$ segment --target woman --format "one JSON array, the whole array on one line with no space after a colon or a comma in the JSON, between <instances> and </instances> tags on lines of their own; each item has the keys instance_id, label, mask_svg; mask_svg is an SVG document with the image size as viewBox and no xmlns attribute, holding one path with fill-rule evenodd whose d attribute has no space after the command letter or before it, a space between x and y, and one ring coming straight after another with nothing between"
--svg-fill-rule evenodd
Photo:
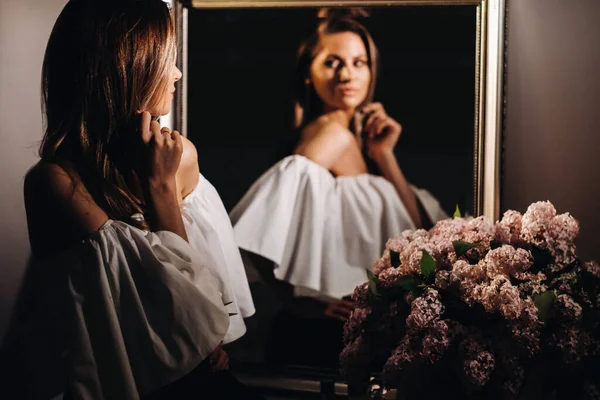
<instances>
[{"instance_id":1,"label":"woman","mask_svg":"<svg viewBox=\"0 0 600 400\"><path fill-rule=\"evenodd\" d=\"M196 149L176 131L160 127L156 117L168 113L180 72L175 65L176 45L174 25L168 6L161 0L126 0L105 2L74 0L66 4L53 29L47 47L42 70L43 101L46 130L40 149L41 160L26 175L24 191L35 280L35 301L24 301L31 311L14 317L18 326L8 340L9 351L17 352L26 374L19 398L48 397L64 389L66 398L80 399L195 398L225 398L253 396L228 373L228 357L221 345L238 338L246 331L242 318L254 312L239 252L233 241L231 226L217 192L199 173Z\"/></svg>"},{"instance_id":2,"label":"woman","mask_svg":"<svg viewBox=\"0 0 600 400\"><path fill-rule=\"evenodd\" d=\"M276 287L287 308L297 315L306 315L307 310L344 322L353 310L353 304L345 299L355 287L367 280L365 268L380 257L387 239L399 236L403 230L430 227L433 222L446 217L439 204L428 192L412 187L407 181L394 155L394 150L401 133L401 125L385 113L384 105L373 101L377 71L377 50L368 30L354 18L363 13L338 9L320 12L315 31L299 46L295 79L295 128L300 136L292 157L287 157L260 177L230 213L238 245L248 253L248 262L258 270L262 279ZM305 297L318 298L320 307ZM273 337L286 336L280 332ZM304 348L298 354L307 354Z\"/></svg>"}]
</instances>

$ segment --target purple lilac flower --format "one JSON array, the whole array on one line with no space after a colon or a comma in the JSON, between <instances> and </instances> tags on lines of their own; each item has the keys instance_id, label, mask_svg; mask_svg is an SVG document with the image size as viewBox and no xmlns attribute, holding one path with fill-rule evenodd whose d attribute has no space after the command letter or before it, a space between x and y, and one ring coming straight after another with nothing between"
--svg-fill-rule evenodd
<instances>
[{"instance_id":1,"label":"purple lilac flower","mask_svg":"<svg viewBox=\"0 0 600 400\"><path fill-rule=\"evenodd\" d=\"M434 322L438 320L444 311L444 306L442 305L440 296L437 290L429 287L422 296L415 299L411 305L411 311L406 320L406 326L408 331L415 332L426 329L428 327Z\"/></svg>"},{"instance_id":2,"label":"purple lilac flower","mask_svg":"<svg viewBox=\"0 0 600 400\"><path fill-rule=\"evenodd\" d=\"M371 308L355 308L350 316L344 325L344 332L343 336L344 340L344 344L346 345L350 342L353 342L360 334L363 328L363 324L367 318L371 313Z\"/></svg>"}]
</instances>

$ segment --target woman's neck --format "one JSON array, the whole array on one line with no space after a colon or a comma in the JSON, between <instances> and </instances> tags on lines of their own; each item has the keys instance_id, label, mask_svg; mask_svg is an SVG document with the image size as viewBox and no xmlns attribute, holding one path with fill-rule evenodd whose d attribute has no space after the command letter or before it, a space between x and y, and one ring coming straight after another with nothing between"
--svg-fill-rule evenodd
<instances>
[{"instance_id":1,"label":"woman's neck","mask_svg":"<svg viewBox=\"0 0 600 400\"><path fill-rule=\"evenodd\" d=\"M334 109L326 109L323 114L326 118L337 122L341 124L349 129L351 129L350 125L352 120L354 116L355 111L354 109L350 110Z\"/></svg>"}]
</instances>

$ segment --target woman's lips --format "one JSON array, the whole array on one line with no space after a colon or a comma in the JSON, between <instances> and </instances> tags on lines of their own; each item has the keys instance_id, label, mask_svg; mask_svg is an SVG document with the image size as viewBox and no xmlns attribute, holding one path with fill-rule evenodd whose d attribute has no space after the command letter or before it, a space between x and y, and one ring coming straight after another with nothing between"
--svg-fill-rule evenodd
<instances>
[{"instance_id":1,"label":"woman's lips","mask_svg":"<svg viewBox=\"0 0 600 400\"><path fill-rule=\"evenodd\" d=\"M355 95L358 93L358 89L354 88L340 88L340 90L344 96L350 96Z\"/></svg>"}]
</instances>

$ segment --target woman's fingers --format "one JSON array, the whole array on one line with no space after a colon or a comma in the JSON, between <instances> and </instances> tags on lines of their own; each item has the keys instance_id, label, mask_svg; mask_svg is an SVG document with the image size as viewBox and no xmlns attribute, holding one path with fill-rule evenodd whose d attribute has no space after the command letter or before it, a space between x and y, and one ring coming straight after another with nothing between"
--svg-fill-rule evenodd
<instances>
[{"instance_id":1,"label":"woman's fingers","mask_svg":"<svg viewBox=\"0 0 600 400\"><path fill-rule=\"evenodd\" d=\"M374 124L374 128L375 136L382 134L387 126L390 126L391 122L389 118L385 118L387 119L380 119L376 120Z\"/></svg>"},{"instance_id":2,"label":"woman's fingers","mask_svg":"<svg viewBox=\"0 0 600 400\"><path fill-rule=\"evenodd\" d=\"M370 103L362 107L362 112L366 113L367 114L375 111L384 110L383 106L381 103L377 102L372 102L374 103Z\"/></svg>"},{"instance_id":3,"label":"woman's fingers","mask_svg":"<svg viewBox=\"0 0 600 400\"><path fill-rule=\"evenodd\" d=\"M324 313L327 317L335 319L342 321L346 321L350 316L354 309L354 303L350 301L344 300L339 300L337 301L333 301L329 303Z\"/></svg>"},{"instance_id":4,"label":"woman's fingers","mask_svg":"<svg viewBox=\"0 0 600 400\"><path fill-rule=\"evenodd\" d=\"M181 136L179 132L175 130L174 129L171 133L171 138L173 139L175 147L178 151L182 153L183 151L183 142Z\"/></svg>"},{"instance_id":5,"label":"woman's fingers","mask_svg":"<svg viewBox=\"0 0 600 400\"><path fill-rule=\"evenodd\" d=\"M216 359L213 360L213 370L216 371L221 371L227 368L228 366L229 361L227 353L224 350L220 349Z\"/></svg>"},{"instance_id":6,"label":"woman's fingers","mask_svg":"<svg viewBox=\"0 0 600 400\"><path fill-rule=\"evenodd\" d=\"M330 318L339 320L344 322L348 319L334 310L336 309L328 309L325 311L325 315Z\"/></svg>"}]
</instances>

